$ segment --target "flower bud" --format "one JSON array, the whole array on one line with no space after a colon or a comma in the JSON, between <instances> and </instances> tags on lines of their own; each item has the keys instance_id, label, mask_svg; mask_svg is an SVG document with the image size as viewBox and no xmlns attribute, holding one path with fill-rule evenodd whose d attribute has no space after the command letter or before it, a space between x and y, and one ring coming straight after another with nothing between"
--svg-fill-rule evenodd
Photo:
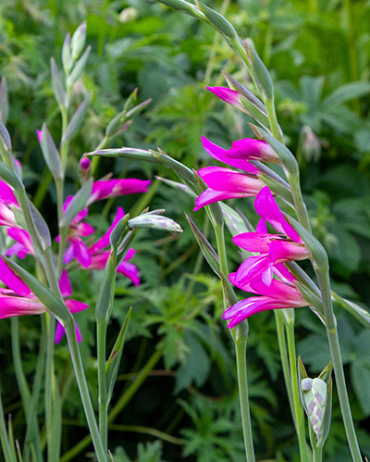
<instances>
[{"instance_id":1,"label":"flower bud","mask_svg":"<svg viewBox=\"0 0 370 462\"><path fill-rule=\"evenodd\" d=\"M84 157L80 160L79 165L79 171L78 173L81 184L83 184L88 180L90 176L91 166L91 162L89 158L85 157Z\"/></svg>"}]
</instances>

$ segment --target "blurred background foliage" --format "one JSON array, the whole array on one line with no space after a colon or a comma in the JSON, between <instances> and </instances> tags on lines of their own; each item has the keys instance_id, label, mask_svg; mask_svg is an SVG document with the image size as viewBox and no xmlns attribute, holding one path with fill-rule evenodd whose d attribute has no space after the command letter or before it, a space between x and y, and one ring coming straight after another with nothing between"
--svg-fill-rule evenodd
<instances>
[{"instance_id":1,"label":"blurred background foliage","mask_svg":"<svg viewBox=\"0 0 370 462\"><path fill-rule=\"evenodd\" d=\"M25 182L29 192L50 223L56 220L54 187L45 188L47 173L35 134L45 120L56 140L60 136L61 122L50 79L50 57L55 56L58 66L64 37L86 19L88 44L92 47L82 84L74 87L73 102L75 109L90 90L94 95L80 134L72 143L67 192L74 193L77 163L83 153L94 150L103 137L106 126L137 86L139 103L151 98L151 103L114 142L115 147L161 148L193 169L212 163L201 146L201 134L226 148L238 138L251 136L247 117L217 100L205 87L225 84L221 69L249 86L245 69L212 29L183 14L144 0L1 0L0 5L0 76L6 76L10 106L8 125L15 152L24 165ZM117 299L110 328L112 344L131 304L133 312L113 406L118 411L111 423L111 448L117 462L202 461L206 462L244 461L232 342L222 319L222 294L220 284L204 263L182 212L193 210L193 200L155 179L148 194L121 198L114 203L137 213L140 207L162 208L185 229L181 237L142 233L134 246L138 251L134 261L140 270L142 284L136 289L120 278L116 290ZM302 185L315 234L321 238L330 255L334 291L365 306L370 307L370 82L370 2L365 0L208 0L209 6L224 13L242 37L252 37L275 82L278 116L290 149L296 153L301 167ZM248 357L252 415L258 460L298 461L296 443L281 372L273 314L263 313L251 318ZM338 308L337 312L350 395L363 451L370 455L369 423L370 333ZM60 345L56 351L64 402L63 461L78 460L91 449L85 437L84 420L66 344ZM298 351L313 378L329 360L323 325L307 310L297 310ZM11 413L16 437L22 438L23 420L18 393L13 384L8 321L1 321L2 387L5 413ZM134 161L103 159L99 165L99 177L112 171L115 176L152 178L156 175L176 180L172 171ZM84 337L83 350L91 390L97 389L93 326L94 314L92 309L79 315L78 321ZM333 424L326 447L329 461L348 462L349 457L337 401L334 394ZM22 349L30 379L36 362L39 319L27 316L21 320ZM94 305L99 274L74 271L74 297ZM114 205L109 200L102 209L95 205L89 222L104 232ZM204 212L200 211L191 216L212 242ZM241 260L234 245L229 244L230 267L234 270ZM253 222L252 200L236 203ZM67 450L86 441L72 453Z\"/></svg>"}]
</instances>

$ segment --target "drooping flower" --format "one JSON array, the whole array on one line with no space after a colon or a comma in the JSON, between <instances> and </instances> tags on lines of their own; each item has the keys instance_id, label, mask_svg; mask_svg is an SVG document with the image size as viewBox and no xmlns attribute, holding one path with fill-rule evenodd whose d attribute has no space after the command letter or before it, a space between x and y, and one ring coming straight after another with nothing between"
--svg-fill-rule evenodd
<instances>
[{"instance_id":1,"label":"drooping flower","mask_svg":"<svg viewBox=\"0 0 370 462\"><path fill-rule=\"evenodd\" d=\"M17 316L42 314L48 311L46 307L38 300L30 289L6 264L0 256L0 279L8 288L0 288L0 319ZM71 288L66 271L64 269L59 284L63 297L69 297L72 293ZM65 304L72 314L88 308L87 304L80 302L76 300L66 299ZM64 328L58 321L55 338L56 344L60 341L64 333ZM81 341L81 335L76 324L76 332L78 341Z\"/></svg>"}]
</instances>

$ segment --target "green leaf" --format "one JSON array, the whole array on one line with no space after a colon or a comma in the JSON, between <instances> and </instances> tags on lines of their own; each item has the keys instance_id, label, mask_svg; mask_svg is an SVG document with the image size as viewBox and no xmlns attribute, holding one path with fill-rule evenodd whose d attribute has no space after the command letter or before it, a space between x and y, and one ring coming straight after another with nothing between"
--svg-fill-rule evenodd
<instances>
[{"instance_id":1,"label":"green leaf","mask_svg":"<svg viewBox=\"0 0 370 462\"><path fill-rule=\"evenodd\" d=\"M123 349L125 342L125 337L129 322L132 310L132 307L130 307L123 324L118 335L109 357L106 363L106 378L108 387L108 391L107 395L108 403L110 402L114 387L117 376L120 363L122 356Z\"/></svg>"},{"instance_id":2,"label":"green leaf","mask_svg":"<svg viewBox=\"0 0 370 462\"><path fill-rule=\"evenodd\" d=\"M178 369L176 375L176 383L174 393L177 394L182 390L194 384L200 387L204 384L208 376L210 369L210 362L208 354L202 344L192 332L187 331L185 334L184 339L189 352L185 360Z\"/></svg>"},{"instance_id":3,"label":"green leaf","mask_svg":"<svg viewBox=\"0 0 370 462\"><path fill-rule=\"evenodd\" d=\"M62 80L60 73L56 64L54 58L51 58L51 67L52 85L55 97L57 101L59 106L62 108L66 108L67 104L67 97Z\"/></svg>"},{"instance_id":4,"label":"green leaf","mask_svg":"<svg viewBox=\"0 0 370 462\"><path fill-rule=\"evenodd\" d=\"M67 228L75 216L87 206L87 203L91 193L93 178L90 178L83 186L74 196L63 215L60 225L62 227Z\"/></svg>"},{"instance_id":5,"label":"green leaf","mask_svg":"<svg viewBox=\"0 0 370 462\"><path fill-rule=\"evenodd\" d=\"M76 111L72 117L62 138L62 143L71 142L76 135L83 121L85 116L92 96L92 92L90 92L79 106Z\"/></svg>"},{"instance_id":6,"label":"green leaf","mask_svg":"<svg viewBox=\"0 0 370 462\"><path fill-rule=\"evenodd\" d=\"M41 147L44 158L48 167L54 178L60 180L63 176L63 171L62 167L59 153L57 148L55 144L45 123L44 123L42 127L42 136Z\"/></svg>"},{"instance_id":7,"label":"green leaf","mask_svg":"<svg viewBox=\"0 0 370 462\"><path fill-rule=\"evenodd\" d=\"M340 87L334 91L328 96L324 99L323 103L323 107L327 107L336 106L344 103L353 99L362 97L370 92L370 83L363 81L359 81L357 82L352 82L344 85Z\"/></svg>"},{"instance_id":8,"label":"green leaf","mask_svg":"<svg viewBox=\"0 0 370 462\"><path fill-rule=\"evenodd\" d=\"M3 76L0 83L0 121L5 125L7 121L9 112L9 105L7 89L5 76Z\"/></svg>"},{"instance_id":9,"label":"green leaf","mask_svg":"<svg viewBox=\"0 0 370 462\"><path fill-rule=\"evenodd\" d=\"M354 362L351 367L351 381L355 390L356 395L359 400L360 404L365 416L369 416L370 414L369 386L370 380L370 364L365 364L361 362Z\"/></svg>"}]
</instances>

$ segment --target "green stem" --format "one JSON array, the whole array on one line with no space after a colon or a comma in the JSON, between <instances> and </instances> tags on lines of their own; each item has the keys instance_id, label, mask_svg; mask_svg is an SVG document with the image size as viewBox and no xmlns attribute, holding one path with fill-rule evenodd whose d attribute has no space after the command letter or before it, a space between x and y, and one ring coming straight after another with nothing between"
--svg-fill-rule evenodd
<instances>
[{"instance_id":1,"label":"green stem","mask_svg":"<svg viewBox=\"0 0 370 462\"><path fill-rule=\"evenodd\" d=\"M264 103L265 103L266 108L271 130L272 135L278 140L282 143L284 144L284 141L282 133L278 123L275 107L274 100L273 98L269 99L265 99Z\"/></svg>"},{"instance_id":2,"label":"green stem","mask_svg":"<svg viewBox=\"0 0 370 462\"><path fill-rule=\"evenodd\" d=\"M254 462L255 458L253 444L252 431L248 393L247 375L246 358L246 348L247 338L243 337L239 339L237 337L235 342L236 352L237 373L238 379L239 395L241 411L244 442L246 456L247 462Z\"/></svg>"},{"instance_id":3,"label":"green stem","mask_svg":"<svg viewBox=\"0 0 370 462\"><path fill-rule=\"evenodd\" d=\"M0 438L1 446L4 456L5 462L17 462L16 457L15 457L10 445L7 433L2 403L1 394L1 389L0 392Z\"/></svg>"},{"instance_id":4,"label":"green stem","mask_svg":"<svg viewBox=\"0 0 370 462\"><path fill-rule=\"evenodd\" d=\"M279 313L278 314L278 310L274 310L276 325L277 334L280 353L281 360L284 379L291 411L294 422L295 422L295 416L293 402L292 389L292 385L290 377L289 365L288 354L284 329L284 325Z\"/></svg>"},{"instance_id":5,"label":"green stem","mask_svg":"<svg viewBox=\"0 0 370 462\"><path fill-rule=\"evenodd\" d=\"M46 330L45 321L43 317L42 322L42 327L39 351L36 368L30 405L30 411L29 411L31 419L27 420L27 426L25 439L24 460L29 460L29 454L32 446L34 447L36 454L36 462L42 462L41 444L38 424L37 423L37 407L39 399L45 363L46 347Z\"/></svg>"},{"instance_id":6,"label":"green stem","mask_svg":"<svg viewBox=\"0 0 370 462\"><path fill-rule=\"evenodd\" d=\"M97 321L97 350L98 372L99 406L99 429L104 451L107 452L108 446L108 427L107 412L108 408L107 397L107 383L105 367L106 359L106 342L107 322L105 321Z\"/></svg>"},{"instance_id":7,"label":"green stem","mask_svg":"<svg viewBox=\"0 0 370 462\"><path fill-rule=\"evenodd\" d=\"M93 443L96 455L99 462L107 462L107 457L108 455L104 449L100 436L93 409L84 371L81 357L76 335L74 319L63 327L65 327L67 337L71 356L83 406L88 424L91 438Z\"/></svg>"},{"instance_id":8,"label":"green stem","mask_svg":"<svg viewBox=\"0 0 370 462\"><path fill-rule=\"evenodd\" d=\"M29 418L29 414L31 399L31 394L27 382L23 369L21 357L20 345L19 324L19 319L16 317L11 317L11 339L14 370L24 410L26 417L27 422Z\"/></svg>"},{"instance_id":9,"label":"green stem","mask_svg":"<svg viewBox=\"0 0 370 462\"><path fill-rule=\"evenodd\" d=\"M313 462L322 462L322 457L323 447L321 446L316 448L314 444L313 451Z\"/></svg>"},{"instance_id":10,"label":"green stem","mask_svg":"<svg viewBox=\"0 0 370 462\"><path fill-rule=\"evenodd\" d=\"M300 457L300 462L308 462L307 445L305 431L305 425L303 409L301 405L300 399L298 377L296 352L295 348L294 327L294 323L293 320L286 325L290 369L290 373L292 388L293 406L295 417L295 425L298 438Z\"/></svg>"},{"instance_id":11,"label":"green stem","mask_svg":"<svg viewBox=\"0 0 370 462\"><path fill-rule=\"evenodd\" d=\"M116 417L122 410L130 400L154 368L161 357L163 353L163 347L154 353L148 361L144 367L137 376L135 380L131 385L121 397L112 410L109 414L108 421L109 424L113 422ZM61 457L60 462L67 462L75 458L84 448L88 446L91 441L91 435L88 435L69 451Z\"/></svg>"},{"instance_id":12,"label":"green stem","mask_svg":"<svg viewBox=\"0 0 370 462\"><path fill-rule=\"evenodd\" d=\"M57 411L55 408L55 401L53 398L53 387L55 386L54 375L54 339L56 322L53 316L46 312L47 336L46 363L45 378L45 424L48 447L48 462L58 462L59 458L59 448L54 446L53 442L55 437L54 432L55 431L53 423L54 419L54 415Z\"/></svg>"},{"instance_id":13,"label":"green stem","mask_svg":"<svg viewBox=\"0 0 370 462\"><path fill-rule=\"evenodd\" d=\"M351 455L354 462L363 462L358 444L348 397L342 360L341 355L338 335L336 321L333 310L330 286L329 272L328 269L317 269L316 273L322 295L322 299L326 324L326 329L336 381L339 400L341 411Z\"/></svg>"}]
</instances>

